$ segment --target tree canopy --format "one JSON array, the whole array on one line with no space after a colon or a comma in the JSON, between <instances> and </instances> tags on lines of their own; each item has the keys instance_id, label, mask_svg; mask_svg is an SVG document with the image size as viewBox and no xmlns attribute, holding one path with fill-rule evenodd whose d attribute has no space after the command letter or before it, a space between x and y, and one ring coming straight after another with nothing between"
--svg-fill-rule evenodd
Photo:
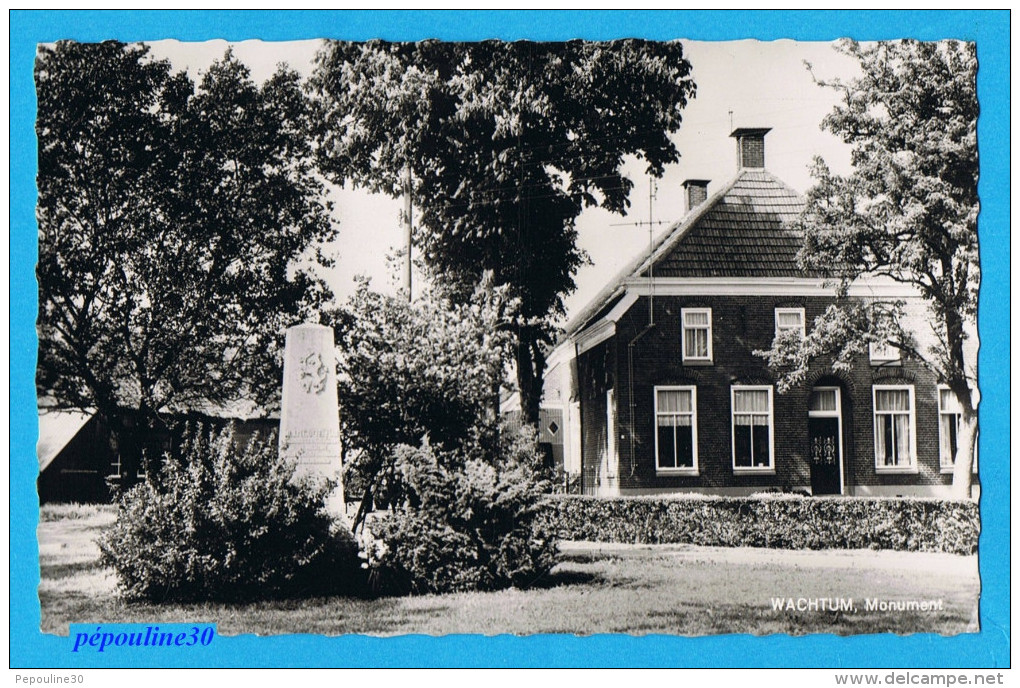
<instances>
[{"instance_id":1,"label":"tree canopy","mask_svg":"<svg viewBox=\"0 0 1020 688\"><path fill-rule=\"evenodd\" d=\"M810 190L800 224L805 240L799 255L802 266L835 279L843 296L851 282L862 277L884 277L912 287L925 303L934 340L912 336L907 303L844 301L818 318L804 340L779 340L766 355L773 365L784 370L783 385L801 381L813 359L834 355L837 367L866 352L868 345L889 343L931 370L954 393L961 411L953 480L958 497L969 494L976 428L976 344L968 340L975 336L979 279L978 244L976 51L974 44L949 41L930 43L906 40L863 45L847 40L837 48L858 62L861 75L851 80L818 81L822 86L840 91L842 100L821 124L851 147L852 172L845 176L833 174L822 160L817 158L813 172L817 184Z\"/></svg>"},{"instance_id":2,"label":"tree canopy","mask_svg":"<svg viewBox=\"0 0 1020 688\"><path fill-rule=\"evenodd\" d=\"M586 258L577 246L574 221L585 207L600 206L615 212L625 212L632 183L622 172L625 155L644 159L649 173L657 176L680 155L668 135L681 126L681 111L696 91L680 42L662 43L633 40L598 43L575 41L563 43L502 42L448 43L431 40L417 43L331 42L320 52L310 85L321 109L318 134L320 167L337 183L348 182L395 196L401 194L409 173L418 220L414 240L432 274L468 295L487 270L519 300L522 318L516 337L516 368L525 419L537 422L546 347L554 337L552 322L563 310L562 297L574 290L574 274Z\"/></svg>"},{"instance_id":3,"label":"tree canopy","mask_svg":"<svg viewBox=\"0 0 1020 688\"><path fill-rule=\"evenodd\" d=\"M419 446L424 442L441 450L492 451L498 424L496 411L505 374L504 363L517 307L504 288L493 288L489 277L478 286L466 304L455 303L444 293L430 293L410 304L406 299L373 292L366 281L361 281L355 294L330 318L338 337L338 378L341 426L347 469L345 483L360 486L368 493L387 481L397 445Z\"/></svg>"},{"instance_id":4,"label":"tree canopy","mask_svg":"<svg viewBox=\"0 0 1020 688\"><path fill-rule=\"evenodd\" d=\"M96 409L108 415L135 408L150 419L169 410L248 399L269 402L278 394L280 351L284 330L330 296L325 284L308 270L310 262L328 263L316 246L335 237L322 182L316 175L307 134L310 111L297 74L282 68L261 86L252 82L248 70L229 53L207 70L197 87L185 73L173 73L168 62L153 59L145 45L60 43L40 49L36 63L39 157L38 194L40 314L38 324L40 351L37 380L39 392L61 406Z\"/></svg>"}]
</instances>

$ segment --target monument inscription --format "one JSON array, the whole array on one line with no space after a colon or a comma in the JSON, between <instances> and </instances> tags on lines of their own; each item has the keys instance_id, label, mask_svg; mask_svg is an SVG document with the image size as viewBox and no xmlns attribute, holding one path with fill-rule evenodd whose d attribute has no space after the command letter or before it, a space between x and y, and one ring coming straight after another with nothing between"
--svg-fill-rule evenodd
<instances>
[{"instance_id":1,"label":"monument inscription","mask_svg":"<svg viewBox=\"0 0 1020 688\"><path fill-rule=\"evenodd\" d=\"M313 324L302 324L289 329L286 336L280 431L280 453L296 461L298 475L320 475L337 481L338 487L328 501L343 504L342 495L338 402L335 366L334 333L330 327Z\"/></svg>"}]
</instances>

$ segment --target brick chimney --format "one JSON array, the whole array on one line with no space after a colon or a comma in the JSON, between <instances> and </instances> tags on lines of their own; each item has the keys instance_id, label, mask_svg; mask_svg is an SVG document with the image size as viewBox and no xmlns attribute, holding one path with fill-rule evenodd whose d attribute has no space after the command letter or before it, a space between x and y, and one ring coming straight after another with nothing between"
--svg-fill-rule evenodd
<instances>
[{"instance_id":1,"label":"brick chimney","mask_svg":"<svg viewBox=\"0 0 1020 688\"><path fill-rule=\"evenodd\" d=\"M685 212L688 212L700 205L707 199L707 188L710 180L696 179L687 179L682 184L684 190L685 208Z\"/></svg>"},{"instance_id":2,"label":"brick chimney","mask_svg":"<svg viewBox=\"0 0 1020 688\"><path fill-rule=\"evenodd\" d=\"M737 128L729 135L737 139L737 169L761 169L765 167L765 158L764 137L772 129L768 128Z\"/></svg>"}]
</instances>

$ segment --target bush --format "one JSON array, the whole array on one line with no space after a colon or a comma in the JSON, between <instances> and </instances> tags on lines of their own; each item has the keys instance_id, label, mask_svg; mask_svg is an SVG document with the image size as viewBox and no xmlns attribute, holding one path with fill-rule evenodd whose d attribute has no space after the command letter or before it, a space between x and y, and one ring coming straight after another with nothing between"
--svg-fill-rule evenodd
<instances>
[{"instance_id":1,"label":"bush","mask_svg":"<svg viewBox=\"0 0 1020 688\"><path fill-rule=\"evenodd\" d=\"M659 543L804 549L882 549L945 552L966 555L976 553L980 528L978 507L976 503L933 499L834 497L807 498L785 495L742 498L689 495L682 497L642 497L606 499L590 497L549 497L542 519L545 527L563 539L653 544Z\"/></svg>"},{"instance_id":2,"label":"bush","mask_svg":"<svg viewBox=\"0 0 1020 688\"><path fill-rule=\"evenodd\" d=\"M398 447L394 457L395 473L405 496L405 503L388 514L370 519L361 534L362 554L372 582L380 591L401 594L530 587L554 566L557 548L554 536L538 520L548 483L540 476L540 460L532 437L522 436L503 449L501 459L493 462L461 451L443 452L432 447Z\"/></svg>"},{"instance_id":3,"label":"bush","mask_svg":"<svg viewBox=\"0 0 1020 688\"><path fill-rule=\"evenodd\" d=\"M254 438L245 447L236 446L232 428L209 431L200 425L185 432L179 447L164 455L160 470L119 497L117 522L99 542L104 562L115 569L122 591L128 598L158 601L247 600L305 594L322 594L338 590L357 573L356 546L350 533L338 527L322 507L330 486L323 481L294 481L294 464L278 456L275 442Z\"/></svg>"}]
</instances>

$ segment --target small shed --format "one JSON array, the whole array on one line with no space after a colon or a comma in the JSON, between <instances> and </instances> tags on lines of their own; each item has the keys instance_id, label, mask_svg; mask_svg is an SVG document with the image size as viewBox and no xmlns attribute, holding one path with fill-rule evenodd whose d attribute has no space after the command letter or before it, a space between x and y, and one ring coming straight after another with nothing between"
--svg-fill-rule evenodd
<instances>
[{"instance_id":1,"label":"small shed","mask_svg":"<svg viewBox=\"0 0 1020 688\"><path fill-rule=\"evenodd\" d=\"M110 489L106 478L119 473L119 460L111 445L109 428L100 415L91 411L51 409L39 409L39 438L37 446L37 456L39 464L39 477L37 483L40 503L63 502L79 502L83 503L106 502L110 501Z\"/></svg>"}]
</instances>

